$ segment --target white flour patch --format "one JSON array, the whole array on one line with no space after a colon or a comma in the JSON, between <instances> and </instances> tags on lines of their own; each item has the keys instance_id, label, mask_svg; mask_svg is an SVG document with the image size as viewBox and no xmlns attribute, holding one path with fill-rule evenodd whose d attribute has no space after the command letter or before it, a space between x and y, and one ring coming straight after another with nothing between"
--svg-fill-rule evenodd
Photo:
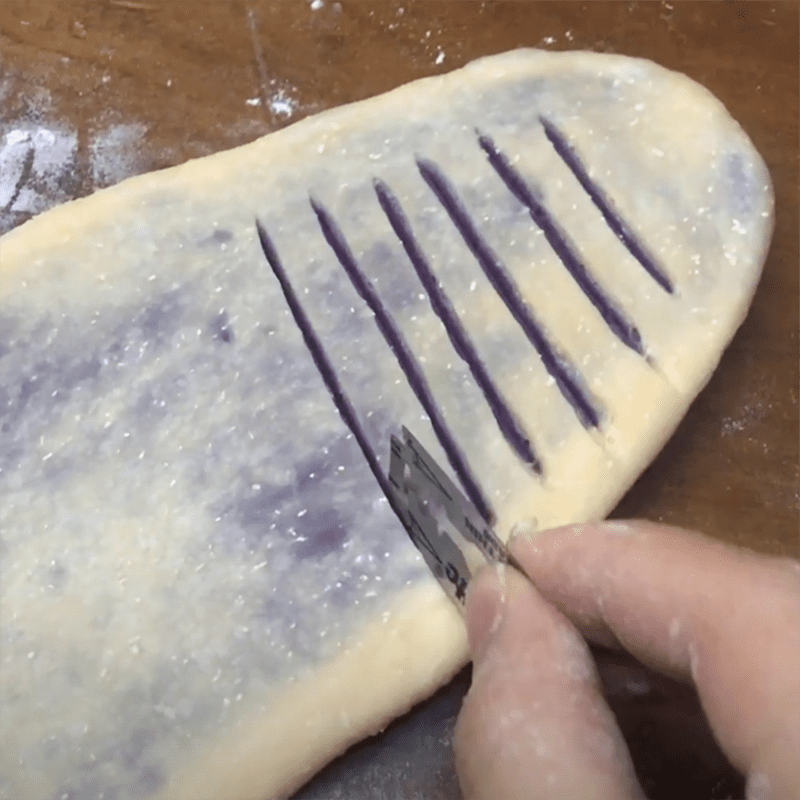
<instances>
[{"instance_id":1,"label":"white flour patch","mask_svg":"<svg viewBox=\"0 0 800 800\"><path fill-rule=\"evenodd\" d=\"M273 114L280 116L291 116L297 108L297 102L282 88L273 93L269 100L269 107Z\"/></svg>"},{"instance_id":2,"label":"white flour patch","mask_svg":"<svg viewBox=\"0 0 800 800\"><path fill-rule=\"evenodd\" d=\"M6 232L30 217L73 199L83 183L80 176L78 133L66 126L35 124L36 115L31 113L0 128L0 233ZM148 129L142 123L111 125L94 136L89 145L89 174L95 189L116 183L141 171L140 141Z\"/></svg>"},{"instance_id":3,"label":"white flour patch","mask_svg":"<svg viewBox=\"0 0 800 800\"><path fill-rule=\"evenodd\" d=\"M13 128L6 133L0 151L0 209L10 212L35 214L67 199L60 185L66 175L74 170L77 150L77 134L73 131L37 126Z\"/></svg>"},{"instance_id":4,"label":"white flour patch","mask_svg":"<svg viewBox=\"0 0 800 800\"><path fill-rule=\"evenodd\" d=\"M4 144L0 150L0 207L4 208L8 207L18 192L18 187L23 175L25 160L31 149L30 137L27 131L13 130L6 135Z\"/></svg>"},{"instance_id":5,"label":"white flour patch","mask_svg":"<svg viewBox=\"0 0 800 800\"><path fill-rule=\"evenodd\" d=\"M735 417L727 417L722 420L722 436L730 436L743 431L764 418L772 408L772 404L766 405L759 400L753 399L745 403L740 413Z\"/></svg>"},{"instance_id":6,"label":"white flour patch","mask_svg":"<svg viewBox=\"0 0 800 800\"><path fill-rule=\"evenodd\" d=\"M254 58L256 63L261 92L260 93L264 105L268 107L274 116L285 117L291 117L298 107L297 101L291 97L287 89L280 87L271 92L269 88L277 85L277 79L270 79L258 33L256 21L253 10L249 8L247 18ZM318 4L311 3L312 10L317 10L325 4L320 0ZM249 105L255 105L255 97L244 101Z\"/></svg>"},{"instance_id":7,"label":"white flour patch","mask_svg":"<svg viewBox=\"0 0 800 800\"><path fill-rule=\"evenodd\" d=\"M114 124L94 136L89 146L92 180L95 186L100 187L112 185L136 173L139 160L139 144L147 131L147 127L141 123Z\"/></svg>"}]
</instances>

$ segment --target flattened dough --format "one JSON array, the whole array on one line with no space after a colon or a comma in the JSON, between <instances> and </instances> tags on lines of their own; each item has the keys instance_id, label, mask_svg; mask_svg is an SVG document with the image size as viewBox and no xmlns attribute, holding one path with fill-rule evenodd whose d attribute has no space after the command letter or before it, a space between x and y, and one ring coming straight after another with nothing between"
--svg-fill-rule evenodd
<instances>
[{"instance_id":1,"label":"flattened dough","mask_svg":"<svg viewBox=\"0 0 800 800\"><path fill-rule=\"evenodd\" d=\"M467 658L463 624L394 517L316 370L258 242L254 220L262 221L386 470L389 434L407 425L444 466L448 463L405 376L320 230L308 195L327 210L406 339L506 536L517 521L535 518L540 527L604 516L657 452L711 372L750 304L772 230L772 195L767 170L742 130L704 88L648 62L610 55L516 51L306 120L247 146L129 181L44 214L0 239L1 592L0 705L0 797L20 800L140 798L238 800L284 796L348 744L378 729L447 680ZM389 186L478 353L542 462L541 476L516 457L437 317L375 195L375 178ZM431 161L458 195L461 212L519 289L544 335L597 413L598 425L586 425L502 301L414 159ZM641 352L622 341L482 151L478 135L486 136L531 190L601 295L639 331ZM614 232L546 133L545 118L669 281L671 292L654 280Z\"/></svg>"}]
</instances>

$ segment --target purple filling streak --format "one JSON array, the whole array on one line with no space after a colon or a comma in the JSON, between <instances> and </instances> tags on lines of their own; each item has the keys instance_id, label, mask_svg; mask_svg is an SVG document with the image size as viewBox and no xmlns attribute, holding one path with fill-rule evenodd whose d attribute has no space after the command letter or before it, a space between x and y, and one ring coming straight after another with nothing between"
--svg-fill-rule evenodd
<instances>
[{"instance_id":1,"label":"purple filling streak","mask_svg":"<svg viewBox=\"0 0 800 800\"><path fill-rule=\"evenodd\" d=\"M519 291L500 260L478 231L449 181L435 163L420 159L416 162L423 178L433 191L486 275L491 284L538 353L548 373L552 376L564 397L571 406L582 424L587 428L599 426L600 416L575 370L548 340L541 325L535 318L532 311L522 298Z\"/></svg>"},{"instance_id":2,"label":"purple filling streak","mask_svg":"<svg viewBox=\"0 0 800 800\"><path fill-rule=\"evenodd\" d=\"M209 330L214 339L226 343L232 343L235 337L233 329L229 321L227 312L223 310L209 321Z\"/></svg>"},{"instance_id":3,"label":"purple filling streak","mask_svg":"<svg viewBox=\"0 0 800 800\"><path fill-rule=\"evenodd\" d=\"M309 474L308 467L302 467L298 473L299 477L297 486L262 486L256 494L239 499L223 512L224 516L232 512L244 536L243 540L251 551L260 547L271 535L277 524L293 538L294 552L298 559L321 558L339 549L346 539L348 530L347 523L336 510L329 506L319 490L318 483L328 476L334 467L321 461L324 466L314 466L315 472ZM296 494L301 498L305 507L301 516L294 516L287 525L281 512Z\"/></svg>"},{"instance_id":4,"label":"purple filling streak","mask_svg":"<svg viewBox=\"0 0 800 800\"><path fill-rule=\"evenodd\" d=\"M290 282L272 241L265 229L256 218L256 226L262 250L280 286L292 315L302 335L311 356L326 386L341 417L354 436L374 476L390 503L394 507L387 477L383 474L377 457L368 440L350 400L346 394L324 349Z\"/></svg>"},{"instance_id":5,"label":"purple filling streak","mask_svg":"<svg viewBox=\"0 0 800 800\"><path fill-rule=\"evenodd\" d=\"M494 517L493 511L473 475L465 457L448 427L426 380L401 332L379 298L372 284L360 270L341 231L329 213L312 197L311 204L317 217L324 236L358 293L373 312L377 326L396 358L411 388L428 416L438 439L460 481L468 497L484 519L489 523Z\"/></svg>"},{"instance_id":6,"label":"purple filling streak","mask_svg":"<svg viewBox=\"0 0 800 800\"><path fill-rule=\"evenodd\" d=\"M179 327L183 315L185 299L181 297L181 292L177 290L172 290L167 292L156 302L143 309L133 320L132 327L140 329L143 340L153 345L163 345Z\"/></svg>"},{"instance_id":7,"label":"purple filling streak","mask_svg":"<svg viewBox=\"0 0 800 800\"><path fill-rule=\"evenodd\" d=\"M489 162L514 196L527 208L533 221L542 231L551 247L581 289L600 314L608 327L622 342L640 355L644 355L644 348L639 331L616 306L612 300L605 294L578 257L566 234L550 214L535 197L533 192L506 157L498 151L490 138L479 134L479 144L487 155Z\"/></svg>"},{"instance_id":8,"label":"purple filling streak","mask_svg":"<svg viewBox=\"0 0 800 800\"><path fill-rule=\"evenodd\" d=\"M612 203L601 188L590 177L586 169L575 151L569 144L565 136L547 119L540 117L547 139L597 207L609 227L646 271L666 292L673 293L674 289L672 282L647 251L630 227L614 209Z\"/></svg>"},{"instance_id":9,"label":"purple filling streak","mask_svg":"<svg viewBox=\"0 0 800 800\"><path fill-rule=\"evenodd\" d=\"M489 375L472 342L447 296L439 284L415 236L398 200L385 183L376 179L374 186L380 204L398 238L401 242L430 300L432 308L442 322L454 348L467 365L485 397L502 435L523 461L529 465L538 473L542 472L541 462L534 453L526 433Z\"/></svg>"}]
</instances>

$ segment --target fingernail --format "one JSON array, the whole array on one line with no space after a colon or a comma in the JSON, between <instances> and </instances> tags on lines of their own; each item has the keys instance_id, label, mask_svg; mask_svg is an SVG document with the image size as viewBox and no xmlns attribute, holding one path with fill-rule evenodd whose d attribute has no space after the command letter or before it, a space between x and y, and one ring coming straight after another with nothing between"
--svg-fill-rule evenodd
<instances>
[{"instance_id":1,"label":"fingernail","mask_svg":"<svg viewBox=\"0 0 800 800\"><path fill-rule=\"evenodd\" d=\"M506 568L503 563L483 568L473 579L468 592L467 603L467 629L474 662L480 661L485 654L502 622L505 600Z\"/></svg>"},{"instance_id":2,"label":"fingernail","mask_svg":"<svg viewBox=\"0 0 800 800\"><path fill-rule=\"evenodd\" d=\"M538 521L534 518L521 521L516 523L512 526L508 540L508 546L511 547L512 543L519 540L523 540L531 544L534 537L538 530Z\"/></svg>"},{"instance_id":3,"label":"fingernail","mask_svg":"<svg viewBox=\"0 0 800 800\"><path fill-rule=\"evenodd\" d=\"M606 521L598 525L598 530L612 535L621 536L630 536L637 531L634 526L624 521Z\"/></svg>"}]
</instances>

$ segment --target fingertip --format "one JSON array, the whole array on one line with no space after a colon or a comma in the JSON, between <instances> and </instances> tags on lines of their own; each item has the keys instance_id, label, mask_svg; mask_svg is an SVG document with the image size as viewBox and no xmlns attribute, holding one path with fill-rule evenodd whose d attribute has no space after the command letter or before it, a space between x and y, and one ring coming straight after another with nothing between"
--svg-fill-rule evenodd
<instances>
[{"instance_id":1,"label":"fingertip","mask_svg":"<svg viewBox=\"0 0 800 800\"><path fill-rule=\"evenodd\" d=\"M614 522L566 526L530 536L513 536L509 549L535 583L542 596L556 605L589 639L604 644L611 637L641 662L662 673L693 681L714 734L733 764L742 771L768 775L782 787L796 785L797 773L790 771L788 753L797 752L800 730L796 725L797 702L799 682L794 679L800 643L798 628L800 587L796 564L749 552L688 530L644 521Z\"/></svg>"},{"instance_id":2,"label":"fingertip","mask_svg":"<svg viewBox=\"0 0 800 800\"><path fill-rule=\"evenodd\" d=\"M531 579L541 596L565 614L587 639L597 644L614 648L620 647L619 642L598 611L603 607L603 580L607 567L613 569L609 556L609 547L605 543L608 536L623 547L627 538L635 538L641 534L639 523L615 523L589 522L561 526L541 531L533 531L530 526L516 525L508 541L509 552Z\"/></svg>"},{"instance_id":3,"label":"fingertip","mask_svg":"<svg viewBox=\"0 0 800 800\"><path fill-rule=\"evenodd\" d=\"M474 576L468 588L465 611L467 630L473 660L480 660L488 647L492 638L496 633L502 619L502 608L505 602L505 585L504 564L485 566Z\"/></svg>"},{"instance_id":4,"label":"fingertip","mask_svg":"<svg viewBox=\"0 0 800 800\"><path fill-rule=\"evenodd\" d=\"M512 617L515 630L530 623L539 612L548 614L553 611L539 595L528 579L512 566L501 563L483 567L473 579L468 590L465 613L469 640L474 661L480 661L491 643L500 633L500 628L506 616Z\"/></svg>"},{"instance_id":5,"label":"fingertip","mask_svg":"<svg viewBox=\"0 0 800 800\"><path fill-rule=\"evenodd\" d=\"M656 528L660 530L667 528L644 520L595 520L558 526L538 531L532 523L518 523L512 528L508 541L508 549L525 562L528 558L545 557L579 541L590 547L597 546L609 538L613 540L631 538L636 539L651 536Z\"/></svg>"},{"instance_id":6,"label":"fingertip","mask_svg":"<svg viewBox=\"0 0 800 800\"><path fill-rule=\"evenodd\" d=\"M584 791L591 793L599 786L611 796L626 797L637 795L627 752L611 715L600 696L596 673L587 645L565 618L540 596L528 579L512 567L484 569L472 582L467 599L467 622L475 656L472 685L459 718L455 740L457 770L465 797L520 798L583 796Z\"/></svg>"}]
</instances>

